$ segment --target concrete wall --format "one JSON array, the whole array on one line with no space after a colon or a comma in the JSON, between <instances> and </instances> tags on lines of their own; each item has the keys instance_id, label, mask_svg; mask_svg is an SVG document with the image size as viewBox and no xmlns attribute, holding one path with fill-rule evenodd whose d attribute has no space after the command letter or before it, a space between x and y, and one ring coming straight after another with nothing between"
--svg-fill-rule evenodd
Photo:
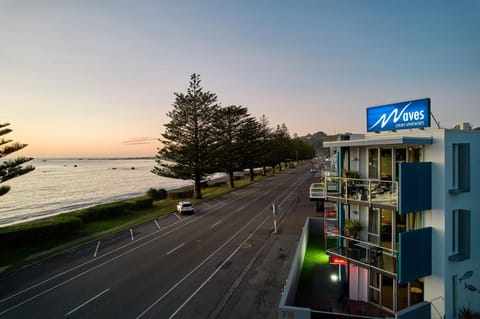
<instances>
[{"instance_id":1,"label":"concrete wall","mask_svg":"<svg viewBox=\"0 0 480 319\"><path fill-rule=\"evenodd\" d=\"M281 319L285 318L294 319L311 319L311 309L299 307L295 307L294 304L299 280L308 243L309 234L319 234L323 233L323 219L319 218L314 218L308 217L305 223L303 229L294 258L292 262L285 286L284 287L281 299L279 305L278 318Z\"/></svg>"}]
</instances>

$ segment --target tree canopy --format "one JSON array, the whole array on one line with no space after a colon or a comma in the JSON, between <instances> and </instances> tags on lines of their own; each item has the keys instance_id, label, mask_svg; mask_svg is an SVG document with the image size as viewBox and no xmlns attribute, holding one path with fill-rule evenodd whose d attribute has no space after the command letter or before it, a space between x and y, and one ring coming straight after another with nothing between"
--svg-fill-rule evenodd
<instances>
[{"instance_id":1,"label":"tree canopy","mask_svg":"<svg viewBox=\"0 0 480 319\"><path fill-rule=\"evenodd\" d=\"M265 115L258 119L251 116L246 107L235 105L224 107L217 104L217 94L202 90L199 74L192 74L187 93L174 93L175 99L172 106L173 110L167 113L170 120L165 126L165 130L160 141L163 145L157 149L156 164L152 172L161 176L194 180L195 198L202 199L201 188L201 182L210 174L217 172L225 172L229 177L230 187L234 187L234 173L248 169L250 174L252 180L255 167L277 166L281 167L281 163L285 163L298 160L311 159L314 155L314 148L309 144L305 143L297 137L291 138L286 124L279 125L274 129L270 128L268 119Z\"/></svg>"},{"instance_id":2,"label":"tree canopy","mask_svg":"<svg viewBox=\"0 0 480 319\"><path fill-rule=\"evenodd\" d=\"M24 164L32 160L34 158L24 157L17 157L17 158L8 160L4 160L0 165L0 183L3 183L11 179L25 174L35 169L32 165L22 166ZM7 127L11 124L7 123L0 124L0 158L4 158L12 153L24 148L28 145L17 142L14 142L10 139L3 138L3 136L12 132L12 130ZM6 185L0 185L0 196L4 195L10 190L10 186Z\"/></svg>"}]
</instances>

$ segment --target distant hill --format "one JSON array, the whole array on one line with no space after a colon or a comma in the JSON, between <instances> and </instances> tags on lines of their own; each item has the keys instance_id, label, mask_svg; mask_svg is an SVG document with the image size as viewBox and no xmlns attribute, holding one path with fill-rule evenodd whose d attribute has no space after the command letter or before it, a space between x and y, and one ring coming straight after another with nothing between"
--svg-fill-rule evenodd
<instances>
[{"instance_id":1,"label":"distant hill","mask_svg":"<svg viewBox=\"0 0 480 319\"><path fill-rule=\"evenodd\" d=\"M334 141L338 139L339 134L333 135L328 135L325 133L321 131L312 134L308 134L305 136L301 136L300 139L306 143L307 143L313 146L317 155L320 156L329 156L330 151L329 148L324 148L323 146L323 142L330 141Z\"/></svg>"}]
</instances>

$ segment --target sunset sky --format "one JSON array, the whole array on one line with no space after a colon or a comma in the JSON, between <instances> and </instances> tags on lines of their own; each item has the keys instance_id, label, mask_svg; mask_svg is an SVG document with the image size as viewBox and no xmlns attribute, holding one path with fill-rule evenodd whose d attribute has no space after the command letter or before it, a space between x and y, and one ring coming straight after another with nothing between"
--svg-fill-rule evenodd
<instances>
[{"instance_id":1,"label":"sunset sky","mask_svg":"<svg viewBox=\"0 0 480 319\"><path fill-rule=\"evenodd\" d=\"M272 126L285 123L292 134L303 135L320 131L330 134L346 132L362 133L366 131L365 114L366 107L427 97L431 97L433 114L444 128L466 120L478 128L480 121L480 1L392 1L388 0L368 1L272 1L261 0L175 1L96 1L0 0L0 123L9 122L13 131L7 137L30 145L18 154L39 157L66 156L153 156L174 98L173 92L186 92L191 73L199 73L205 90L216 92L221 105L243 105L255 116L267 115Z\"/></svg>"}]
</instances>

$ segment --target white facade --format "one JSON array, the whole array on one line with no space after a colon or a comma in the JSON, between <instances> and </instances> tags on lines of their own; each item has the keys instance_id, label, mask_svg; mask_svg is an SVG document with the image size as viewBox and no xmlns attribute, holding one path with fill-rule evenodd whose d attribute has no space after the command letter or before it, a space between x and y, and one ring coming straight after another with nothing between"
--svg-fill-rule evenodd
<instances>
[{"instance_id":1,"label":"white facade","mask_svg":"<svg viewBox=\"0 0 480 319\"><path fill-rule=\"evenodd\" d=\"M431 162L431 209L410 213L405 222L407 232L413 227L432 228L432 241L431 274L420 279L423 301L432 302L432 318L459 318L459 311L463 306L480 313L480 188L478 181L480 177L480 132L474 131L439 129L417 129L401 131L351 136L346 140L325 143L325 146L338 147L338 153L345 157L339 160L344 169L360 172L360 179L372 179L376 176L380 180L398 180L398 162ZM372 288L371 273L376 268L352 262L349 267L349 298L371 302L372 294L368 292ZM388 253L388 236L385 245L383 236L377 228L378 235L374 233L372 220L372 206L353 201L344 206L350 219L358 219L365 226L361 232L359 240L371 244L377 235L377 245L381 242ZM469 258L461 257L465 244L464 239L460 239L466 232L464 216L459 222L459 214L469 217ZM395 287L393 291L395 305L381 305L395 313L400 310L401 288ZM399 216L393 209L392 217L394 230L390 247L398 245L395 238L400 229L396 223ZM371 162L374 155L378 152L378 162ZM408 304L413 305L412 295L408 296ZM415 287L414 283L408 283L408 291ZM468 182L469 189L463 188L463 182ZM383 210L379 209L381 215L378 219L383 218ZM391 248L394 255L398 247ZM383 152L388 160L383 160ZM467 170L468 178L464 178Z\"/></svg>"}]
</instances>

